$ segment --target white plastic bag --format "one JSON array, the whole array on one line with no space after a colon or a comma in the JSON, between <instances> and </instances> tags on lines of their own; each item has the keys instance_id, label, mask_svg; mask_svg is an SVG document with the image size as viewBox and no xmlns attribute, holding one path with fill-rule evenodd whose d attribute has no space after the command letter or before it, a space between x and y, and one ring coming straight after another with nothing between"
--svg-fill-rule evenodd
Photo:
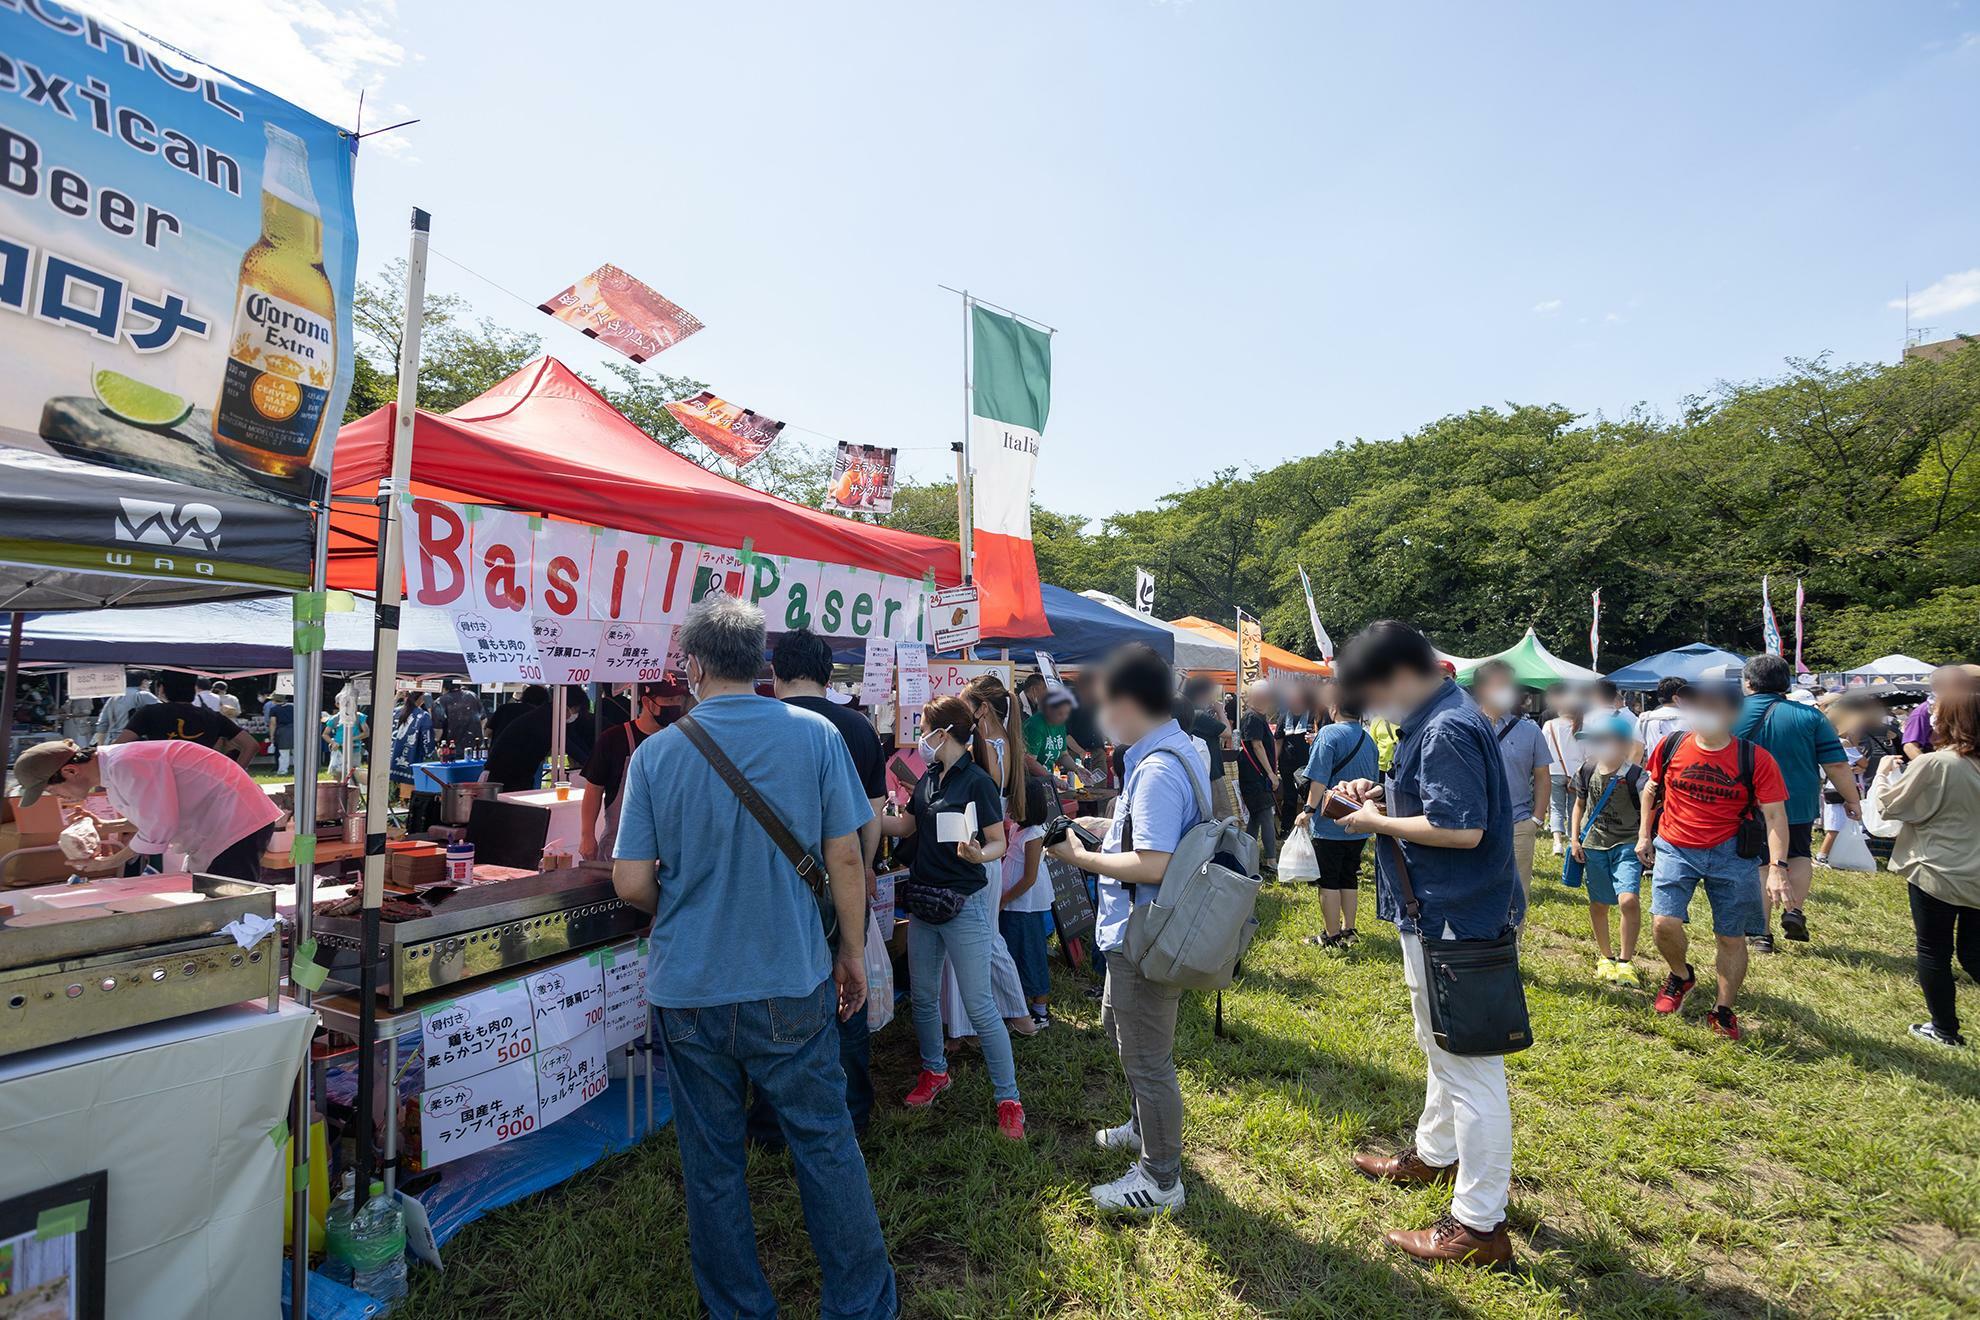
<instances>
[{"instance_id":1,"label":"white plastic bag","mask_svg":"<svg viewBox=\"0 0 1980 1320\"><path fill-rule=\"evenodd\" d=\"M869 907L865 949L865 966L867 981L867 999L866 1008L869 1032L876 1032L888 1025L895 1015L895 987L891 958L876 916Z\"/></svg>"},{"instance_id":2,"label":"white plastic bag","mask_svg":"<svg viewBox=\"0 0 1980 1320\"><path fill-rule=\"evenodd\" d=\"M95 817L83 813L59 833L57 842L64 858L74 864L89 862L99 857L102 841Z\"/></svg>"},{"instance_id":3,"label":"white plastic bag","mask_svg":"<svg viewBox=\"0 0 1980 1320\"><path fill-rule=\"evenodd\" d=\"M1304 829L1296 828L1288 834L1279 856L1277 876L1281 883L1318 880L1320 874L1317 858L1310 834Z\"/></svg>"}]
</instances>

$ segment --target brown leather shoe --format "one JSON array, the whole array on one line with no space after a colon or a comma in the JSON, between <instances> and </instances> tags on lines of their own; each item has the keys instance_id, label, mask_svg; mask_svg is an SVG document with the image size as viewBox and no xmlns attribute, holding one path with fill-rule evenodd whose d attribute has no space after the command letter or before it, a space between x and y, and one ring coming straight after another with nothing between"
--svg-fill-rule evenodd
<instances>
[{"instance_id":1,"label":"brown leather shoe","mask_svg":"<svg viewBox=\"0 0 1980 1320\"><path fill-rule=\"evenodd\" d=\"M1413 1257L1430 1264L1449 1262L1472 1267L1501 1268L1512 1265L1514 1250L1504 1221L1488 1232L1482 1232L1468 1227L1446 1214L1427 1229L1410 1231L1399 1230L1386 1233L1387 1241Z\"/></svg>"},{"instance_id":2,"label":"brown leather shoe","mask_svg":"<svg viewBox=\"0 0 1980 1320\"><path fill-rule=\"evenodd\" d=\"M1394 1156L1384 1156L1369 1152L1359 1152L1354 1157L1355 1165L1364 1175L1381 1180L1410 1184L1431 1184L1456 1181L1457 1165L1435 1166L1423 1161L1413 1145Z\"/></svg>"}]
</instances>

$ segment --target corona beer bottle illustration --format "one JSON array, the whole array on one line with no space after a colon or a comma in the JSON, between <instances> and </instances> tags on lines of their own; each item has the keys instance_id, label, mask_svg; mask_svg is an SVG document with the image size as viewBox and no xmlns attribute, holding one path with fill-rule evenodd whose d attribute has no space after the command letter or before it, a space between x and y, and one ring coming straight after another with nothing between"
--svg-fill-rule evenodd
<instances>
[{"instance_id":1,"label":"corona beer bottle illustration","mask_svg":"<svg viewBox=\"0 0 1980 1320\"><path fill-rule=\"evenodd\" d=\"M306 145L298 137L272 124L266 126L267 147L263 177L261 238L245 254L224 376L214 415L214 434L219 450L253 472L280 480L306 473L314 457L336 371L337 344L333 288L323 266L323 225L310 183Z\"/></svg>"}]
</instances>

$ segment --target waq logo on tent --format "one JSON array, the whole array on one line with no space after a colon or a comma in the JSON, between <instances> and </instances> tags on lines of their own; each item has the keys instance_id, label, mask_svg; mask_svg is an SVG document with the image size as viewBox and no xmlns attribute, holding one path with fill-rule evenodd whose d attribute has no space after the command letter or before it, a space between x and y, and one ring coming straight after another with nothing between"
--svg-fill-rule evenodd
<instances>
[{"instance_id":1,"label":"waq logo on tent","mask_svg":"<svg viewBox=\"0 0 1980 1320\"><path fill-rule=\"evenodd\" d=\"M183 505L119 497L121 509L116 521L115 536L118 540L180 548L191 547L213 554L218 548L222 515L219 509L209 504L197 503Z\"/></svg>"}]
</instances>

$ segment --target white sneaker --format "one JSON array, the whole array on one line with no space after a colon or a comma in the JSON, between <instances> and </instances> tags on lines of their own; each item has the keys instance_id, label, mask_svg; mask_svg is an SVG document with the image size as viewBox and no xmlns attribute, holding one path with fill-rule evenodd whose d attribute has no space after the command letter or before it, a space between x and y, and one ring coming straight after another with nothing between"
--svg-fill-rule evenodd
<instances>
[{"instance_id":1,"label":"white sneaker","mask_svg":"<svg viewBox=\"0 0 1980 1320\"><path fill-rule=\"evenodd\" d=\"M1140 1138L1135 1119L1131 1117L1126 1123L1119 1126L1098 1131L1095 1135L1096 1144L1102 1149L1140 1152Z\"/></svg>"},{"instance_id":2,"label":"white sneaker","mask_svg":"<svg viewBox=\"0 0 1980 1320\"><path fill-rule=\"evenodd\" d=\"M1123 1177L1113 1182L1092 1187L1089 1194L1101 1209L1144 1215L1166 1214L1181 1208L1185 1201L1185 1192L1180 1178L1171 1188L1164 1190L1146 1174L1138 1160Z\"/></svg>"}]
</instances>

